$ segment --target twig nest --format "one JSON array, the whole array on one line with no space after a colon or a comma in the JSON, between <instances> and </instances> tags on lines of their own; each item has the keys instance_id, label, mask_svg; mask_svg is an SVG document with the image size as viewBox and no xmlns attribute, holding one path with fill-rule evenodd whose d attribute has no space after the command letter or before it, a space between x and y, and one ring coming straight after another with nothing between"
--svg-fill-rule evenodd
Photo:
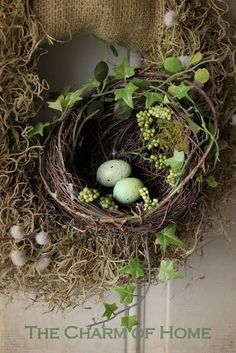
<instances>
[{"instance_id":1,"label":"twig nest","mask_svg":"<svg viewBox=\"0 0 236 353\"><path fill-rule=\"evenodd\" d=\"M113 192L113 196L115 200L122 204L127 205L128 205L136 201L141 197L140 192L144 185L142 181L137 178L126 178L119 181L115 186Z\"/></svg>"},{"instance_id":2,"label":"twig nest","mask_svg":"<svg viewBox=\"0 0 236 353\"><path fill-rule=\"evenodd\" d=\"M22 226L18 225L13 225L10 229L10 233L12 237L16 240L18 240L18 241L23 239L24 238L26 234Z\"/></svg>"},{"instance_id":3,"label":"twig nest","mask_svg":"<svg viewBox=\"0 0 236 353\"><path fill-rule=\"evenodd\" d=\"M38 233L35 238L37 243L40 245L47 245L49 243L50 239L48 233L49 232L42 231Z\"/></svg>"},{"instance_id":4,"label":"twig nest","mask_svg":"<svg viewBox=\"0 0 236 353\"><path fill-rule=\"evenodd\" d=\"M165 23L166 27L170 28L178 24L178 15L176 11L172 10L168 11L165 15Z\"/></svg>"},{"instance_id":5,"label":"twig nest","mask_svg":"<svg viewBox=\"0 0 236 353\"><path fill-rule=\"evenodd\" d=\"M101 86L102 93L91 90L68 111L63 121L56 125L45 145L40 164L40 174L46 187L57 206L71 218L79 229L86 225L98 232L116 232L122 228L122 232L129 234L131 232L141 235L154 234L160 229L179 220L195 202L202 188L199 177L204 178L203 163L206 171L210 169L217 157L217 152L210 158L210 152L214 147L218 131L218 116L213 104L206 92L193 83L195 70L188 81L180 71L178 78L175 73L183 69L182 61L173 57L165 61L164 68L168 74L149 71L135 70L124 61L114 69L119 78L109 77L106 82L106 86ZM120 100L128 113L124 118L124 109L118 115L117 104ZM73 184L74 200L69 197L67 188L68 184ZM128 72L131 77L121 81L120 75ZM204 117L198 106L205 106ZM206 123L210 125L213 135L209 133ZM104 160L108 161L101 165Z\"/></svg>"},{"instance_id":6,"label":"twig nest","mask_svg":"<svg viewBox=\"0 0 236 353\"><path fill-rule=\"evenodd\" d=\"M46 257L40 257L38 261L37 261L35 265L36 269L40 272L42 272L50 265L51 261L51 259L50 258L45 256Z\"/></svg>"},{"instance_id":7,"label":"twig nest","mask_svg":"<svg viewBox=\"0 0 236 353\"><path fill-rule=\"evenodd\" d=\"M100 165L97 171L97 181L102 185L106 187L113 187L117 184L116 183L123 179L127 178L131 175L132 169L129 163L125 161L121 160L109 160Z\"/></svg>"},{"instance_id":8,"label":"twig nest","mask_svg":"<svg viewBox=\"0 0 236 353\"><path fill-rule=\"evenodd\" d=\"M21 251L17 250L13 250L10 254L11 259L14 265L18 267L21 267L25 265L27 261L27 258L25 254Z\"/></svg>"}]
</instances>

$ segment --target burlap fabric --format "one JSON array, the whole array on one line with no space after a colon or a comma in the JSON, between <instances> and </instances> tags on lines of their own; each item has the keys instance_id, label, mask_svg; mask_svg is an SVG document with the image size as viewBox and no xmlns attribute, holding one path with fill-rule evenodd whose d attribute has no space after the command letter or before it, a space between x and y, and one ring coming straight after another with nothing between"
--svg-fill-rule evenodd
<instances>
[{"instance_id":1,"label":"burlap fabric","mask_svg":"<svg viewBox=\"0 0 236 353\"><path fill-rule=\"evenodd\" d=\"M33 11L36 15L37 19L41 24L45 33L49 36L56 39L65 39L68 35L78 33L93 33L113 43L124 45L128 47L142 51L149 49L151 45L161 39L164 28L164 12L165 14L164 0L33 0Z\"/></svg>"}]
</instances>

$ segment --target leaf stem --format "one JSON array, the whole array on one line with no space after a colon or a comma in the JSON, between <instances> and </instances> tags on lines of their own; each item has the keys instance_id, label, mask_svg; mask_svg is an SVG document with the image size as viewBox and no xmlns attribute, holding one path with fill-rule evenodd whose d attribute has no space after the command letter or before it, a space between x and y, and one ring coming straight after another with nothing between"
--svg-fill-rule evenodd
<instances>
[{"instance_id":1,"label":"leaf stem","mask_svg":"<svg viewBox=\"0 0 236 353\"><path fill-rule=\"evenodd\" d=\"M148 246L147 236L144 242L145 246L147 262L148 270L148 283L147 285L143 296L136 296L140 298L137 302L115 313L115 311L110 319L105 319L94 323L89 325L87 325L87 327L91 327L96 326L100 324L104 324L110 321L111 321L121 314L135 307L141 303L142 302L143 302L147 295L149 291L151 284L151 269L150 256Z\"/></svg>"}]
</instances>

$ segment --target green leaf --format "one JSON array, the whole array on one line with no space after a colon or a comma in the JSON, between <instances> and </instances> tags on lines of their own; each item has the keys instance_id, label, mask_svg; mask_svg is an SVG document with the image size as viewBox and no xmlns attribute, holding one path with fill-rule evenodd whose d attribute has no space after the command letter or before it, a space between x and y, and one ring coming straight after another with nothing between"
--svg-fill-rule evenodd
<instances>
[{"instance_id":1,"label":"green leaf","mask_svg":"<svg viewBox=\"0 0 236 353\"><path fill-rule=\"evenodd\" d=\"M131 82L130 82L123 88L117 89L116 88L114 92L115 94L115 100L123 99L129 107L134 108L133 103L133 93L139 88L136 86Z\"/></svg>"},{"instance_id":2,"label":"green leaf","mask_svg":"<svg viewBox=\"0 0 236 353\"><path fill-rule=\"evenodd\" d=\"M214 124L210 121L207 123L207 128L212 135L214 136L216 132L216 128Z\"/></svg>"},{"instance_id":3,"label":"green leaf","mask_svg":"<svg viewBox=\"0 0 236 353\"><path fill-rule=\"evenodd\" d=\"M153 105L153 103L157 102L162 103L163 103L164 99L164 95L162 93L156 92L145 92L142 94L146 97L145 108L147 109Z\"/></svg>"},{"instance_id":4,"label":"green leaf","mask_svg":"<svg viewBox=\"0 0 236 353\"><path fill-rule=\"evenodd\" d=\"M115 57L119 57L117 56L119 55L117 50L115 46L110 44L110 46L109 46L111 51Z\"/></svg>"},{"instance_id":5,"label":"green leaf","mask_svg":"<svg viewBox=\"0 0 236 353\"><path fill-rule=\"evenodd\" d=\"M167 165L170 166L172 171L176 173L182 172L181 171L185 161L185 156L183 151L180 152L176 150L174 150L174 154L173 157L170 158L165 160L164 162L166 166Z\"/></svg>"},{"instance_id":6,"label":"green leaf","mask_svg":"<svg viewBox=\"0 0 236 353\"><path fill-rule=\"evenodd\" d=\"M103 114L104 110L104 106L103 102L99 100L94 100L96 101L93 101L88 105L87 110L87 114L88 116L92 114L97 111L98 112L94 115L97 117L99 117Z\"/></svg>"},{"instance_id":7,"label":"green leaf","mask_svg":"<svg viewBox=\"0 0 236 353\"><path fill-rule=\"evenodd\" d=\"M133 110L123 101L120 100L116 102L114 106L114 114L118 119L125 120L129 119L131 115Z\"/></svg>"},{"instance_id":8,"label":"green leaf","mask_svg":"<svg viewBox=\"0 0 236 353\"><path fill-rule=\"evenodd\" d=\"M206 83L210 78L210 74L208 70L205 68L201 69L199 69L195 72L194 77L195 81L200 82L202 84Z\"/></svg>"},{"instance_id":9,"label":"green leaf","mask_svg":"<svg viewBox=\"0 0 236 353\"><path fill-rule=\"evenodd\" d=\"M57 101L51 102L47 102L49 107L49 108L60 111L61 112L65 111L64 110L64 105L63 107L64 99L65 99L63 95L61 95L55 100Z\"/></svg>"},{"instance_id":10,"label":"green leaf","mask_svg":"<svg viewBox=\"0 0 236 353\"><path fill-rule=\"evenodd\" d=\"M129 82L131 82L135 85L141 90L147 90L150 86L150 82L148 80L137 78L136 77L134 78Z\"/></svg>"},{"instance_id":11,"label":"green leaf","mask_svg":"<svg viewBox=\"0 0 236 353\"><path fill-rule=\"evenodd\" d=\"M177 97L175 98L181 99L185 97L188 97L188 93L193 87L194 86L185 85L184 82L180 82L182 83L178 86L176 85L172 85L168 87L168 93L172 96Z\"/></svg>"},{"instance_id":12,"label":"green leaf","mask_svg":"<svg viewBox=\"0 0 236 353\"><path fill-rule=\"evenodd\" d=\"M179 246L183 245L183 241L176 236L176 226L175 224L171 224L169 225L161 231L156 234L157 237L154 243L160 245L161 248L165 253L168 246L172 245Z\"/></svg>"},{"instance_id":13,"label":"green leaf","mask_svg":"<svg viewBox=\"0 0 236 353\"><path fill-rule=\"evenodd\" d=\"M66 103L66 107L71 107L77 102L83 99L82 96L83 93L88 89L96 88L100 86L100 82L98 81L94 78L87 80L78 90L77 90L73 92L69 92L67 96L65 97Z\"/></svg>"},{"instance_id":14,"label":"green leaf","mask_svg":"<svg viewBox=\"0 0 236 353\"><path fill-rule=\"evenodd\" d=\"M83 99L82 96L82 95L84 91L84 89L82 88L79 89L73 92L69 92L65 98L65 105L64 103L65 108L72 107L74 104Z\"/></svg>"},{"instance_id":15,"label":"green leaf","mask_svg":"<svg viewBox=\"0 0 236 353\"><path fill-rule=\"evenodd\" d=\"M100 86L100 82L97 80L95 79L97 78L92 78L88 80L83 84L82 83L81 90L82 88L85 92L86 89L90 89L99 87Z\"/></svg>"},{"instance_id":16,"label":"green leaf","mask_svg":"<svg viewBox=\"0 0 236 353\"><path fill-rule=\"evenodd\" d=\"M127 328L130 333L132 329L132 328L140 323L139 322L137 319L136 315L132 315L134 316L125 316L121 318L121 326L125 327Z\"/></svg>"},{"instance_id":17,"label":"green leaf","mask_svg":"<svg viewBox=\"0 0 236 353\"><path fill-rule=\"evenodd\" d=\"M122 287L113 287L113 291L115 291L120 297L120 303L125 304L130 304L132 303L135 289L135 286L131 284L127 284Z\"/></svg>"},{"instance_id":18,"label":"green leaf","mask_svg":"<svg viewBox=\"0 0 236 353\"><path fill-rule=\"evenodd\" d=\"M168 88L168 92L170 95L175 97L177 93L177 87L179 86L174 85L170 85Z\"/></svg>"},{"instance_id":19,"label":"green leaf","mask_svg":"<svg viewBox=\"0 0 236 353\"><path fill-rule=\"evenodd\" d=\"M174 269L173 265L173 261L169 260L162 260L160 266L159 275L158 273L158 278L160 282L165 282L171 279L182 279L183 277L183 275L175 270Z\"/></svg>"},{"instance_id":20,"label":"green leaf","mask_svg":"<svg viewBox=\"0 0 236 353\"><path fill-rule=\"evenodd\" d=\"M128 265L123 267L119 269L119 273L124 274L130 274L132 277L137 279L144 276L144 272L142 267L138 258L131 258Z\"/></svg>"},{"instance_id":21,"label":"green leaf","mask_svg":"<svg viewBox=\"0 0 236 353\"><path fill-rule=\"evenodd\" d=\"M135 74L134 67L130 65L127 58L124 58L121 64L114 67L115 77L117 79L121 79L128 78L134 75Z\"/></svg>"},{"instance_id":22,"label":"green leaf","mask_svg":"<svg viewBox=\"0 0 236 353\"><path fill-rule=\"evenodd\" d=\"M207 177L207 182L208 186L210 186L212 188L217 188L219 184L216 180L214 176L212 175L211 175Z\"/></svg>"},{"instance_id":23,"label":"green leaf","mask_svg":"<svg viewBox=\"0 0 236 353\"><path fill-rule=\"evenodd\" d=\"M190 65L196 65L201 62L201 61L203 57L201 53L199 52L198 52L194 54L190 61Z\"/></svg>"},{"instance_id":24,"label":"green leaf","mask_svg":"<svg viewBox=\"0 0 236 353\"><path fill-rule=\"evenodd\" d=\"M176 92L175 96L179 99L181 99L188 96L188 92L193 88L193 86L185 85L182 81L180 85L176 87Z\"/></svg>"},{"instance_id":25,"label":"green leaf","mask_svg":"<svg viewBox=\"0 0 236 353\"><path fill-rule=\"evenodd\" d=\"M198 133L201 129L201 127L194 122L190 117L186 116L184 116L184 118L187 122L189 125L190 130L196 135L198 134Z\"/></svg>"},{"instance_id":26,"label":"green leaf","mask_svg":"<svg viewBox=\"0 0 236 353\"><path fill-rule=\"evenodd\" d=\"M163 104L167 104L171 103L167 95L164 96Z\"/></svg>"},{"instance_id":27,"label":"green leaf","mask_svg":"<svg viewBox=\"0 0 236 353\"><path fill-rule=\"evenodd\" d=\"M104 303L105 310L102 316L103 317L107 317L105 318L110 319L111 317L118 308L116 304L117 303L107 304L109 303Z\"/></svg>"},{"instance_id":28,"label":"green leaf","mask_svg":"<svg viewBox=\"0 0 236 353\"><path fill-rule=\"evenodd\" d=\"M165 70L173 74L180 72L183 70L183 65L180 59L179 59L175 57L167 57L164 62L164 66Z\"/></svg>"},{"instance_id":29,"label":"green leaf","mask_svg":"<svg viewBox=\"0 0 236 353\"><path fill-rule=\"evenodd\" d=\"M116 58L118 55L117 49L116 49L114 45L111 44L104 39L98 36L94 35L91 36L96 39L96 41L102 45L105 50L111 50L111 51Z\"/></svg>"},{"instance_id":30,"label":"green leaf","mask_svg":"<svg viewBox=\"0 0 236 353\"><path fill-rule=\"evenodd\" d=\"M43 136L44 130L47 127L51 125L49 122L44 122L46 123L40 122L39 122L28 132L27 137L30 138L31 138L37 135Z\"/></svg>"},{"instance_id":31,"label":"green leaf","mask_svg":"<svg viewBox=\"0 0 236 353\"><path fill-rule=\"evenodd\" d=\"M104 61L100 61L96 66L94 72L94 76L97 81L102 82L107 78L109 70L109 68L106 62Z\"/></svg>"}]
</instances>

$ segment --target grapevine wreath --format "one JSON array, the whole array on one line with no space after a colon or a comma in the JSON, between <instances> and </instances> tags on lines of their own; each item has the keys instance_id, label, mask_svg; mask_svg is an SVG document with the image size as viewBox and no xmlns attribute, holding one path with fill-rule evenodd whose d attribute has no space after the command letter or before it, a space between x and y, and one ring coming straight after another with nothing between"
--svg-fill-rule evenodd
<instances>
[{"instance_id":1,"label":"grapevine wreath","mask_svg":"<svg viewBox=\"0 0 236 353\"><path fill-rule=\"evenodd\" d=\"M235 146L230 122L235 109L235 43L230 34L229 24L224 18L226 10L221 2L212 0L180 1L101 1L91 7L87 0L87 7L72 1L60 2L60 6L53 6L51 1L4 1L1 10L1 36L0 165L0 234L1 238L0 267L1 278L0 291L9 296L20 290L47 304L51 308L66 309L95 294L101 294L106 289L113 288L120 295L124 289L130 294L121 302L131 304L134 287L129 283L133 280L152 281L181 277L175 266L183 262L197 247L199 239L221 219L218 211L221 200L225 200L234 187ZM43 92L49 89L47 82L38 78L37 67L41 44L63 39L78 31L92 33L105 39L100 41L115 53L115 44L122 44L142 53L145 57L143 68L133 68L126 59L114 67L113 73L109 76L106 60L97 64L93 77L77 89L63 91L57 100L48 104L55 112L53 121L33 123L32 118L36 116L42 100ZM139 31L130 31L134 20ZM94 6L98 9L99 15L94 19Z\"/></svg>"}]
</instances>

